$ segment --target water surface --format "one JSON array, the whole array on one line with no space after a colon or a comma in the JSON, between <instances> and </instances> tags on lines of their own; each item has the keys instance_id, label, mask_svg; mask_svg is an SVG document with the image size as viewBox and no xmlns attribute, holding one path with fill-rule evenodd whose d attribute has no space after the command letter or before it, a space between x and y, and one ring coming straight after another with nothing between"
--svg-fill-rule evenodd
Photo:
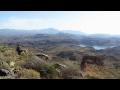
<instances>
[{"instance_id":1,"label":"water surface","mask_svg":"<svg viewBox=\"0 0 120 90\"><path fill-rule=\"evenodd\" d=\"M103 49L115 47L116 46L101 46L93 45L95 46L90 46L92 47L96 49L96 50L100 50ZM83 47L87 47L89 45L80 44L79 46Z\"/></svg>"}]
</instances>

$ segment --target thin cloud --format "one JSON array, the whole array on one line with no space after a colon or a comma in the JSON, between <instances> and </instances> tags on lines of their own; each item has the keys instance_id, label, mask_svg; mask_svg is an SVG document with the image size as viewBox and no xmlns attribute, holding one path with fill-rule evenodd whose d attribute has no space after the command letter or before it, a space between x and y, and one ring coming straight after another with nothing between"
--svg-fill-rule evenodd
<instances>
[{"instance_id":1,"label":"thin cloud","mask_svg":"<svg viewBox=\"0 0 120 90\"><path fill-rule=\"evenodd\" d=\"M40 18L34 18L30 19L26 18L19 18L11 17L13 18L9 18L8 21L4 22L3 25L5 27L7 27L13 29L13 28L16 29L29 29L27 30L38 29L45 28L45 25L48 24L46 23L51 21L47 19L47 20Z\"/></svg>"},{"instance_id":2,"label":"thin cloud","mask_svg":"<svg viewBox=\"0 0 120 90\"><path fill-rule=\"evenodd\" d=\"M86 12L82 12L78 11L80 12L70 12L60 15L59 15L54 18L52 17L53 18L48 17L50 18L28 18L12 17L8 18L8 20L3 22L0 22L2 28L19 29L28 29L26 30L39 29L48 28L52 27L61 30L79 30L86 33L101 33L116 34L120 34L120 24L119 26L120 20L120 12L118 11L114 12L116 11L98 11Z\"/></svg>"}]
</instances>

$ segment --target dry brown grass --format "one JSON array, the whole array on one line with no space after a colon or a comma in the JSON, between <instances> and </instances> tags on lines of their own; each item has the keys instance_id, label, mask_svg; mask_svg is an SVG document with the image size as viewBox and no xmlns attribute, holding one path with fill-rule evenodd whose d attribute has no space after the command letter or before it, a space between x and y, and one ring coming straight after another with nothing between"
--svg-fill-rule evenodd
<instances>
[{"instance_id":1,"label":"dry brown grass","mask_svg":"<svg viewBox=\"0 0 120 90\"><path fill-rule=\"evenodd\" d=\"M4 61L8 63L12 61L17 61L17 57L8 56L4 56L4 54L0 54L0 61Z\"/></svg>"},{"instance_id":2,"label":"dry brown grass","mask_svg":"<svg viewBox=\"0 0 120 90\"><path fill-rule=\"evenodd\" d=\"M10 56L15 57L17 56L17 52L15 50L11 49L4 52L5 57L6 56Z\"/></svg>"},{"instance_id":3,"label":"dry brown grass","mask_svg":"<svg viewBox=\"0 0 120 90\"><path fill-rule=\"evenodd\" d=\"M24 68L31 69L35 69L33 70L39 71L41 69L38 67L43 66L50 66L48 65L50 64L45 61L35 56L36 57L32 57L27 60L26 61L25 66L24 64Z\"/></svg>"},{"instance_id":4,"label":"dry brown grass","mask_svg":"<svg viewBox=\"0 0 120 90\"><path fill-rule=\"evenodd\" d=\"M61 78L66 79L81 79L82 77L82 72L81 74L80 70L71 68L68 69L60 70L61 72Z\"/></svg>"},{"instance_id":5,"label":"dry brown grass","mask_svg":"<svg viewBox=\"0 0 120 90\"><path fill-rule=\"evenodd\" d=\"M84 76L88 76L86 75L97 77L101 79L119 79L120 77L120 73L119 73L114 69L112 70L106 66L99 66L91 64L87 65L89 64L87 64L84 74Z\"/></svg>"},{"instance_id":6,"label":"dry brown grass","mask_svg":"<svg viewBox=\"0 0 120 90\"><path fill-rule=\"evenodd\" d=\"M40 73L34 70L30 69L24 69L20 71L17 73L17 79L40 79Z\"/></svg>"}]
</instances>

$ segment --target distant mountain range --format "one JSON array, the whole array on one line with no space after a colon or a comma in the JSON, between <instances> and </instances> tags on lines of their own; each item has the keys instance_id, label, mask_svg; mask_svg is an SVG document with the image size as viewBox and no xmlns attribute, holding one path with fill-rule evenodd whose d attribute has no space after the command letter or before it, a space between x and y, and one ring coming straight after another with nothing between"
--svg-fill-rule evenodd
<instances>
[{"instance_id":1,"label":"distant mountain range","mask_svg":"<svg viewBox=\"0 0 120 90\"><path fill-rule=\"evenodd\" d=\"M116 37L120 37L120 35L116 35L104 34L90 34L86 36L94 37L93 38L95 37L98 38L105 38Z\"/></svg>"},{"instance_id":2,"label":"distant mountain range","mask_svg":"<svg viewBox=\"0 0 120 90\"><path fill-rule=\"evenodd\" d=\"M0 35L3 36L12 36L25 35L29 35L42 34L52 34L65 33L79 35L84 35L85 33L79 31L69 30L65 30L61 31L63 30L59 30L52 28L47 28L47 29L33 30L24 30L10 29L0 29Z\"/></svg>"},{"instance_id":3,"label":"distant mountain range","mask_svg":"<svg viewBox=\"0 0 120 90\"><path fill-rule=\"evenodd\" d=\"M77 31L73 30L64 30L61 32L66 33L79 35L86 35L86 33L79 31L75 30Z\"/></svg>"},{"instance_id":4,"label":"distant mountain range","mask_svg":"<svg viewBox=\"0 0 120 90\"><path fill-rule=\"evenodd\" d=\"M24 30L10 29L0 29L0 36L17 36L21 35L25 36L28 35L43 34L70 34L78 36L83 36L92 37L95 38L93 37L102 38L117 37L120 37L120 35L116 35L102 34L87 34L83 32L79 31L75 30L77 31L73 30L59 30L52 28L45 28L47 29L33 30Z\"/></svg>"},{"instance_id":5,"label":"distant mountain range","mask_svg":"<svg viewBox=\"0 0 120 90\"><path fill-rule=\"evenodd\" d=\"M91 45L91 46L95 45L102 46L120 46L120 35L116 35L102 34L87 34L83 32L72 30L59 30L52 28L46 28L48 29L32 30L24 30L8 29L0 29L0 37L1 43L3 40L3 42L7 41L6 42L10 41L9 42L14 39L16 43L18 39L26 39L24 38L31 39L35 39L40 40L38 39L43 40L41 39L51 40L51 42L53 42L52 40L59 42L61 41L62 42L69 42L76 43L76 42L80 44Z\"/></svg>"}]
</instances>

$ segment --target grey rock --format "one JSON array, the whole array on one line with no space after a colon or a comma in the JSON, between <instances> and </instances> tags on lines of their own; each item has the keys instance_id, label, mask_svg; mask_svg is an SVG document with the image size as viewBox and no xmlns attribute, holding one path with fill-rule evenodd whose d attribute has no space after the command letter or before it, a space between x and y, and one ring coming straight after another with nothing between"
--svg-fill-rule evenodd
<instances>
[{"instance_id":1,"label":"grey rock","mask_svg":"<svg viewBox=\"0 0 120 90\"><path fill-rule=\"evenodd\" d=\"M10 70L10 68L8 64L9 63L3 62L5 61L0 61L0 69L3 69Z\"/></svg>"},{"instance_id":2,"label":"grey rock","mask_svg":"<svg viewBox=\"0 0 120 90\"><path fill-rule=\"evenodd\" d=\"M49 77L48 73L44 70L40 70L40 73L42 77L49 78Z\"/></svg>"},{"instance_id":3,"label":"grey rock","mask_svg":"<svg viewBox=\"0 0 120 90\"><path fill-rule=\"evenodd\" d=\"M9 70L4 69L0 69L0 76L3 76L14 75L14 72L10 72Z\"/></svg>"},{"instance_id":4,"label":"grey rock","mask_svg":"<svg viewBox=\"0 0 120 90\"><path fill-rule=\"evenodd\" d=\"M41 53L36 53L35 55L40 58L45 59L47 62L49 60L49 56L47 54Z\"/></svg>"},{"instance_id":5,"label":"grey rock","mask_svg":"<svg viewBox=\"0 0 120 90\"><path fill-rule=\"evenodd\" d=\"M57 68L61 69L60 68L68 69L68 67L67 66L63 64L57 64L59 63L55 64Z\"/></svg>"},{"instance_id":6,"label":"grey rock","mask_svg":"<svg viewBox=\"0 0 120 90\"><path fill-rule=\"evenodd\" d=\"M5 69L0 69L0 76L5 76L9 75L9 71Z\"/></svg>"}]
</instances>

